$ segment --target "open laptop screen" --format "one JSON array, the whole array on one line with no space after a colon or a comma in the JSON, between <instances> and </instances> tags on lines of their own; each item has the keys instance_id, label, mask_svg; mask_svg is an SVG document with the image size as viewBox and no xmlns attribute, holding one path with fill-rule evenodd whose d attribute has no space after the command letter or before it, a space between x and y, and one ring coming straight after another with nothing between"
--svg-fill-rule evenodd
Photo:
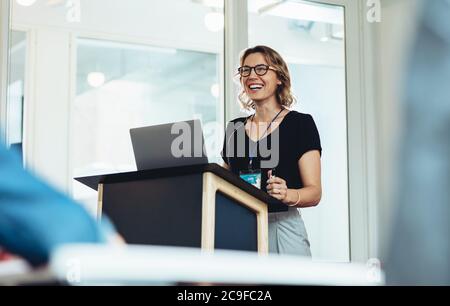
<instances>
[{"instance_id":1,"label":"open laptop screen","mask_svg":"<svg viewBox=\"0 0 450 306\"><path fill-rule=\"evenodd\" d=\"M131 129L130 132L137 168L139 170L143 170L183 166L202 164L208 163L208 159L205 152L204 140L200 120L192 120L159 125Z\"/></svg>"}]
</instances>

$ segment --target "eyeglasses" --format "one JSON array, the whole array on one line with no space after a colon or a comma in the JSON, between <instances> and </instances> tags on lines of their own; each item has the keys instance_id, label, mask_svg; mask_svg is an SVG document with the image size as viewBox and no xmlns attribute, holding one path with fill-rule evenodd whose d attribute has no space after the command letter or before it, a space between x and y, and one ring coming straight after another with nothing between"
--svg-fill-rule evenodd
<instances>
[{"instance_id":1,"label":"eyeglasses","mask_svg":"<svg viewBox=\"0 0 450 306\"><path fill-rule=\"evenodd\" d=\"M242 77L249 77L253 68L255 72L258 76L263 76L267 73L269 69L274 71L278 71L276 69L270 66L262 64L252 67L248 66L243 66L239 68L238 67L238 72L241 76Z\"/></svg>"}]
</instances>

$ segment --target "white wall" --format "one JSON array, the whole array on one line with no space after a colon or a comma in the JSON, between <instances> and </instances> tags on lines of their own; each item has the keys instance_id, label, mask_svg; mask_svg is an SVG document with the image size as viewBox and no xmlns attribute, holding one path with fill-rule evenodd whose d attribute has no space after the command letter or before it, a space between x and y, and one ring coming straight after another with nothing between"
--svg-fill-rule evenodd
<instances>
[{"instance_id":1,"label":"white wall","mask_svg":"<svg viewBox=\"0 0 450 306\"><path fill-rule=\"evenodd\" d=\"M65 190L69 172L67 160L68 153L68 133L70 118L70 64L70 36L64 31L55 29L36 31L35 58L35 89L32 99L35 104L33 116L35 120L33 126L28 126L28 136L34 138L32 147L33 167L49 181L60 188Z\"/></svg>"},{"instance_id":2,"label":"white wall","mask_svg":"<svg viewBox=\"0 0 450 306\"><path fill-rule=\"evenodd\" d=\"M294 73L297 79L293 81L293 86L301 93L299 103L295 108L302 112L312 114L319 130L323 149L322 156L322 198L320 204L316 207L301 210L311 243L311 251L315 260L329 261L331 253L333 261L346 262L350 260L349 221L348 171L347 130L345 68L337 67L310 65L300 65L295 67Z\"/></svg>"},{"instance_id":3,"label":"white wall","mask_svg":"<svg viewBox=\"0 0 450 306\"><path fill-rule=\"evenodd\" d=\"M378 106L376 110L378 137L378 165L380 170L379 183L380 200L378 209L379 213L380 255L384 254L389 237L390 227L393 221L392 217L397 203L393 202L393 195L397 189L396 164L396 155L400 129L402 125L402 112L400 108L403 96L403 80L409 52L417 25L418 4L422 1L412 0L382 0L382 22L377 25L374 49L374 59L376 70L376 76L375 92Z\"/></svg>"}]
</instances>

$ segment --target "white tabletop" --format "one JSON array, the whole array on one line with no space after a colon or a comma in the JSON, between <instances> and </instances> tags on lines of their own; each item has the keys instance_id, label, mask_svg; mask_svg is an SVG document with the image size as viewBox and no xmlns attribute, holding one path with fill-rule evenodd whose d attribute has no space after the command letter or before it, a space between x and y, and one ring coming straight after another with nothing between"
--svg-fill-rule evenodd
<instances>
[{"instance_id":1,"label":"white tabletop","mask_svg":"<svg viewBox=\"0 0 450 306\"><path fill-rule=\"evenodd\" d=\"M164 285L182 283L198 283L280 285L383 285L383 273L378 269L363 264L329 263L317 262L293 256L268 255L264 256L255 253L228 251L216 251L212 254L203 252L198 249L171 247L139 246L108 246L74 245L60 248L53 254L50 265L50 271L57 279L75 285L115 284L119 285L150 284Z\"/></svg>"}]
</instances>

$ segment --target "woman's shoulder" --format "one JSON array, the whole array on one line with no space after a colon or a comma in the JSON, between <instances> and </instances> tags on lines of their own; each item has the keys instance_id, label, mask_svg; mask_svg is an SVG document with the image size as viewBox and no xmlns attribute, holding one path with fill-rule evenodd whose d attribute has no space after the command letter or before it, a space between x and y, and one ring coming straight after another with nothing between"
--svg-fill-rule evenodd
<instances>
[{"instance_id":1,"label":"woman's shoulder","mask_svg":"<svg viewBox=\"0 0 450 306\"><path fill-rule=\"evenodd\" d=\"M302 131L303 134L304 132L305 131L315 131L317 128L316 123L311 114L303 113L295 111L291 111L287 116L285 119L287 119L286 121L285 128L289 130L298 131Z\"/></svg>"},{"instance_id":2,"label":"woman's shoulder","mask_svg":"<svg viewBox=\"0 0 450 306\"><path fill-rule=\"evenodd\" d=\"M308 122L313 121L313 118L311 114L303 113L293 110L291 110L288 114L287 116L293 121Z\"/></svg>"},{"instance_id":3,"label":"woman's shoulder","mask_svg":"<svg viewBox=\"0 0 450 306\"><path fill-rule=\"evenodd\" d=\"M248 117L242 117L236 118L230 121L229 124L233 124L244 123L248 118L249 120L250 116Z\"/></svg>"}]
</instances>

